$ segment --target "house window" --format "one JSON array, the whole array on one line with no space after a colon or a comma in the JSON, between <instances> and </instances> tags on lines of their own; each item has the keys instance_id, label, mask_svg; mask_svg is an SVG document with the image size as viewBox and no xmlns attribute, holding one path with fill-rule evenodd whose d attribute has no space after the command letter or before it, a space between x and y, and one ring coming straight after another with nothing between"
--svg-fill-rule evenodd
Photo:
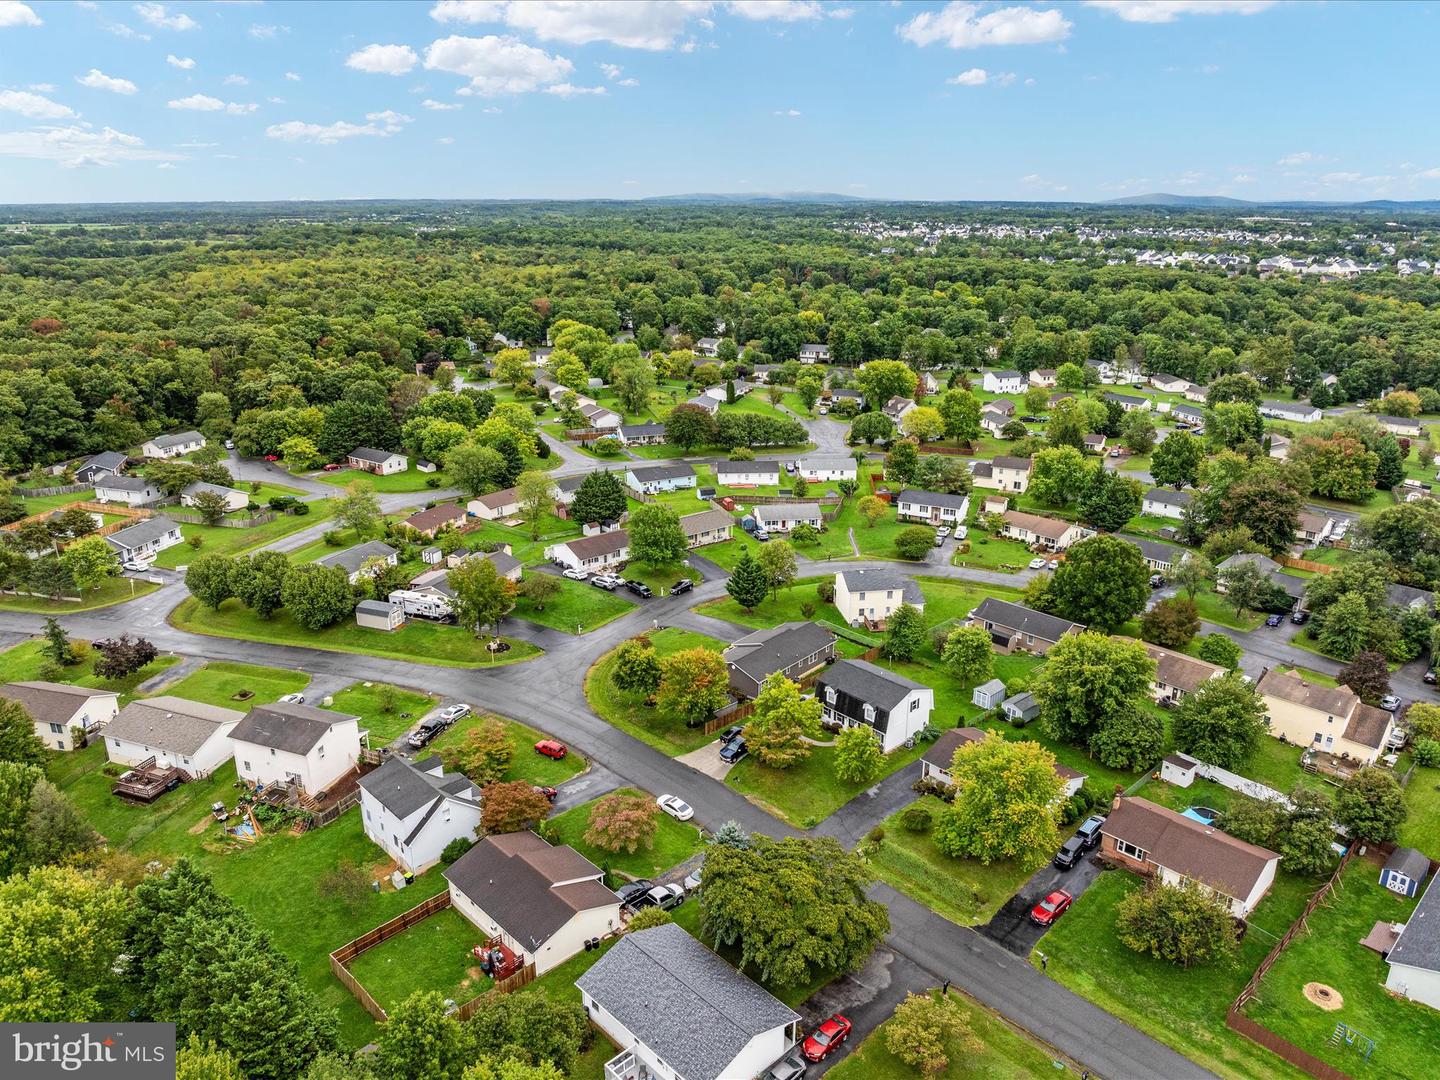
<instances>
[{"instance_id":1,"label":"house window","mask_svg":"<svg viewBox=\"0 0 1440 1080\"><path fill-rule=\"evenodd\" d=\"M1122 840L1116 840L1116 849L1122 854L1140 861L1148 861L1148 853L1142 849L1134 845Z\"/></svg>"},{"instance_id":2,"label":"house window","mask_svg":"<svg viewBox=\"0 0 1440 1080\"><path fill-rule=\"evenodd\" d=\"M52 733L57 734L61 734L63 731L62 725L55 723L51 723L49 726Z\"/></svg>"},{"instance_id":3,"label":"house window","mask_svg":"<svg viewBox=\"0 0 1440 1080\"><path fill-rule=\"evenodd\" d=\"M270 752L273 758L276 754L275 748L270 748Z\"/></svg>"},{"instance_id":4,"label":"house window","mask_svg":"<svg viewBox=\"0 0 1440 1080\"><path fill-rule=\"evenodd\" d=\"M917 698L912 698L910 705L910 711L912 712L917 711L920 705L920 700Z\"/></svg>"},{"instance_id":5,"label":"house window","mask_svg":"<svg viewBox=\"0 0 1440 1080\"><path fill-rule=\"evenodd\" d=\"M833 705L836 701L836 692L833 688L827 687L825 691L826 703Z\"/></svg>"},{"instance_id":6,"label":"house window","mask_svg":"<svg viewBox=\"0 0 1440 1080\"><path fill-rule=\"evenodd\" d=\"M863 715L866 722L873 724L876 716L876 711L873 705L865 704L863 707Z\"/></svg>"},{"instance_id":7,"label":"house window","mask_svg":"<svg viewBox=\"0 0 1440 1080\"><path fill-rule=\"evenodd\" d=\"M325 748L322 743L319 748L319 752L318 757L322 759L325 757Z\"/></svg>"},{"instance_id":8,"label":"house window","mask_svg":"<svg viewBox=\"0 0 1440 1080\"><path fill-rule=\"evenodd\" d=\"M244 771L248 772L252 771L251 762L247 760L243 762Z\"/></svg>"},{"instance_id":9,"label":"house window","mask_svg":"<svg viewBox=\"0 0 1440 1080\"><path fill-rule=\"evenodd\" d=\"M183 757L182 759L183 763L187 765L191 764L191 759L188 757Z\"/></svg>"}]
</instances>

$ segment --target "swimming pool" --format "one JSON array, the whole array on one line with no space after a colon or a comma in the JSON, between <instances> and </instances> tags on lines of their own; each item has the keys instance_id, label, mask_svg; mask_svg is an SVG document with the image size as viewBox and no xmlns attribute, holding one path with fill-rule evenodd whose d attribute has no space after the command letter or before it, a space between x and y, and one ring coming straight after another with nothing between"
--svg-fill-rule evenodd
<instances>
[{"instance_id":1,"label":"swimming pool","mask_svg":"<svg viewBox=\"0 0 1440 1080\"><path fill-rule=\"evenodd\" d=\"M1219 811L1204 806L1192 806L1181 812L1183 816L1208 826L1213 825L1216 819L1220 816Z\"/></svg>"}]
</instances>

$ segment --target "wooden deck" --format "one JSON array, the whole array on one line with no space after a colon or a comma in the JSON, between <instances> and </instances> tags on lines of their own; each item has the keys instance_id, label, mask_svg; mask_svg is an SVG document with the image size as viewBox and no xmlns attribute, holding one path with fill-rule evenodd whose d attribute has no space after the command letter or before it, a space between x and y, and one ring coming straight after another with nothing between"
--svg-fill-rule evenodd
<instances>
[{"instance_id":1,"label":"wooden deck","mask_svg":"<svg viewBox=\"0 0 1440 1080\"><path fill-rule=\"evenodd\" d=\"M177 767L160 767L156 765L155 758L151 757L122 775L112 787L112 793L119 797L148 804L170 790L191 779L189 774Z\"/></svg>"}]
</instances>

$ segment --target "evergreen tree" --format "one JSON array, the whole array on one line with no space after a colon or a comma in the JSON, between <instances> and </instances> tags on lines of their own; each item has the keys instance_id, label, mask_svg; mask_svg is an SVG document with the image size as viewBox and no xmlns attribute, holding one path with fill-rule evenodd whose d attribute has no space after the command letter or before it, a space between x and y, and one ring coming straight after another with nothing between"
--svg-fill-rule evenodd
<instances>
[{"instance_id":1,"label":"evergreen tree","mask_svg":"<svg viewBox=\"0 0 1440 1080\"><path fill-rule=\"evenodd\" d=\"M571 520L582 523L617 521L624 513L627 507L625 492L620 482L612 472L597 471L588 474L577 489L570 510Z\"/></svg>"},{"instance_id":2,"label":"evergreen tree","mask_svg":"<svg viewBox=\"0 0 1440 1080\"><path fill-rule=\"evenodd\" d=\"M736 564L726 585L727 593L746 611L752 611L763 602L769 590L768 576L756 560L752 558L747 546Z\"/></svg>"},{"instance_id":3,"label":"evergreen tree","mask_svg":"<svg viewBox=\"0 0 1440 1080\"><path fill-rule=\"evenodd\" d=\"M1375 487L1382 490L1388 490L1401 484L1405 478L1404 455L1396 439L1392 436L1387 436L1381 440L1376 448L1379 461L1375 479Z\"/></svg>"}]
</instances>

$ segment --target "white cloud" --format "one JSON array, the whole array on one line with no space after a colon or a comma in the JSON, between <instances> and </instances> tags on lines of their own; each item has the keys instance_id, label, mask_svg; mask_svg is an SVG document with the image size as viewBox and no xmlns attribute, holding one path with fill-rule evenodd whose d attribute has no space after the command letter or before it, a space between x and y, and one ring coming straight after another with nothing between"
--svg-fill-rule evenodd
<instances>
[{"instance_id":1,"label":"white cloud","mask_svg":"<svg viewBox=\"0 0 1440 1080\"><path fill-rule=\"evenodd\" d=\"M93 68L84 76L77 76L76 80L79 84L89 88L111 92L124 95L131 95L136 93L138 88L132 81L122 78L108 76L97 69Z\"/></svg>"},{"instance_id":2,"label":"white cloud","mask_svg":"<svg viewBox=\"0 0 1440 1080\"><path fill-rule=\"evenodd\" d=\"M771 20L783 22L798 22L822 17L823 12L817 0L731 0L727 7L732 13L743 18L754 20Z\"/></svg>"},{"instance_id":3,"label":"white cloud","mask_svg":"<svg viewBox=\"0 0 1440 1080\"><path fill-rule=\"evenodd\" d=\"M625 47L657 51L671 48L691 18L706 16L713 6L710 0L531 0L504 4L490 0L440 0L429 12L436 21L474 24L501 22L514 29L532 33L540 39L578 45L602 41Z\"/></svg>"},{"instance_id":4,"label":"white cloud","mask_svg":"<svg viewBox=\"0 0 1440 1080\"><path fill-rule=\"evenodd\" d=\"M168 170L176 168L174 164L170 162L162 162L157 165L157 169Z\"/></svg>"},{"instance_id":5,"label":"white cloud","mask_svg":"<svg viewBox=\"0 0 1440 1080\"><path fill-rule=\"evenodd\" d=\"M39 93L51 93L55 91L56 85L49 83L33 83L28 85L26 89Z\"/></svg>"},{"instance_id":6,"label":"white cloud","mask_svg":"<svg viewBox=\"0 0 1440 1080\"><path fill-rule=\"evenodd\" d=\"M608 63L601 63L599 66L606 77L612 80L618 79L624 69L621 66Z\"/></svg>"},{"instance_id":7,"label":"white cloud","mask_svg":"<svg viewBox=\"0 0 1440 1080\"><path fill-rule=\"evenodd\" d=\"M288 32L288 27L271 24L251 24L248 28L247 32L250 37L259 40L273 40L282 33Z\"/></svg>"},{"instance_id":8,"label":"white cloud","mask_svg":"<svg viewBox=\"0 0 1440 1080\"><path fill-rule=\"evenodd\" d=\"M421 103L424 108L436 111L451 111L464 108L462 103L447 103L427 98Z\"/></svg>"},{"instance_id":9,"label":"white cloud","mask_svg":"<svg viewBox=\"0 0 1440 1080\"><path fill-rule=\"evenodd\" d=\"M1117 16L1124 21L1146 23L1170 23L1184 15L1253 15L1272 7L1276 0L1084 0L1085 6L1101 9Z\"/></svg>"},{"instance_id":10,"label":"white cloud","mask_svg":"<svg viewBox=\"0 0 1440 1080\"><path fill-rule=\"evenodd\" d=\"M38 94L22 91L5 90L0 92L0 111L14 112L32 119L68 119L78 116L71 108Z\"/></svg>"},{"instance_id":11,"label":"white cloud","mask_svg":"<svg viewBox=\"0 0 1440 1080\"><path fill-rule=\"evenodd\" d=\"M1291 167L1299 166L1324 160L1320 155L1307 151L1290 153L1277 161L1277 165Z\"/></svg>"},{"instance_id":12,"label":"white cloud","mask_svg":"<svg viewBox=\"0 0 1440 1080\"><path fill-rule=\"evenodd\" d=\"M1231 177L1231 182L1238 184L1246 184L1255 182L1256 178L1252 175L1245 173L1237 173Z\"/></svg>"},{"instance_id":13,"label":"white cloud","mask_svg":"<svg viewBox=\"0 0 1440 1080\"><path fill-rule=\"evenodd\" d=\"M347 67L364 72L400 76L412 70L418 61L418 57L414 50L406 45L393 45L371 44L351 54L345 62Z\"/></svg>"},{"instance_id":14,"label":"white cloud","mask_svg":"<svg viewBox=\"0 0 1440 1080\"><path fill-rule=\"evenodd\" d=\"M413 122L413 117L390 110L366 113L366 120L381 125L387 134L400 132L405 124Z\"/></svg>"},{"instance_id":15,"label":"white cloud","mask_svg":"<svg viewBox=\"0 0 1440 1080\"><path fill-rule=\"evenodd\" d=\"M0 156L56 161L69 168L90 165L114 165L124 161L163 161L183 159L183 155L145 148L142 139L107 127L97 130L73 126L65 126L15 132L0 133Z\"/></svg>"},{"instance_id":16,"label":"white cloud","mask_svg":"<svg viewBox=\"0 0 1440 1080\"><path fill-rule=\"evenodd\" d=\"M617 85L624 87L634 87L639 85L639 80L632 77L630 78L625 78L618 81Z\"/></svg>"},{"instance_id":17,"label":"white cloud","mask_svg":"<svg viewBox=\"0 0 1440 1080\"><path fill-rule=\"evenodd\" d=\"M504 111L499 107L491 106L483 109L482 112L488 115L496 115L500 114Z\"/></svg>"},{"instance_id":18,"label":"white cloud","mask_svg":"<svg viewBox=\"0 0 1440 1080\"><path fill-rule=\"evenodd\" d=\"M1030 174L1020 178L1020 183L1026 187L1053 193L1062 193L1068 190L1068 186L1046 178L1039 174Z\"/></svg>"},{"instance_id":19,"label":"white cloud","mask_svg":"<svg viewBox=\"0 0 1440 1080\"><path fill-rule=\"evenodd\" d=\"M290 81L298 82L302 80L302 78L299 74L288 70L285 74L285 80Z\"/></svg>"},{"instance_id":20,"label":"white cloud","mask_svg":"<svg viewBox=\"0 0 1440 1080\"><path fill-rule=\"evenodd\" d=\"M255 112L258 108L257 104L228 103L207 95L197 93L184 98L171 100L167 104L167 108L184 111L217 112L223 111L231 115L243 115Z\"/></svg>"},{"instance_id":21,"label":"white cloud","mask_svg":"<svg viewBox=\"0 0 1440 1080\"><path fill-rule=\"evenodd\" d=\"M549 54L514 38L489 35L478 38L455 35L434 41L425 51L424 65L427 69L443 71L467 77L472 81L461 91L483 96L526 93L563 81L573 72L573 64L567 59Z\"/></svg>"},{"instance_id":22,"label":"white cloud","mask_svg":"<svg viewBox=\"0 0 1440 1080\"><path fill-rule=\"evenodd\" d=\"M576 86L567 82L553 85L546 87L543 92L567 98L577 96L593 95L597 96L607 94L607 89L602 85L590 87Z\"/></svg>"},{"instance_id":23,"label":"white cloud","mask_svg":"<svg viewBox=\"0 0 1440 1080\"><path fill-rule=\"evenodd\" d=\"M285 99L277 96L270 96L266 99L268 103L276 105L285 104Z\"/></svg>"},{"instance_id":24,"label":"white cloud","mask_svg":"<svg viewBox=\"0 0 1440 1080\"><path fill-rule=\"evenodd\" d=\"M250 80L245 76L237 74L229 74L223 80L223 85L234 86L245 86L249 85Z\"/></svg>"},{"instance_id":25,"label":"white cloud","mask_svg":"<svg viewBox=\"0 0 1440 1080\"><path fill-rule=\"evenodd\" d=\"M801 111L793 108L788 109L778 109L773 112L775 116L790 118L797 118L802 115Z\"/></svg>"},{"instance_id":26,"label":"white cloud","mask_svg":"<svg viewBox=\"0 0 1440 1080\"><path fill-rule=\"evenodd\" d=\"M431 18L440 22L460 22L473 24L488 22L503 21L506 4L503 0L439 0L430 11Z\"/></svg>"},{"instance_id":27,"label":"white cloud","mask_svg":"<svg viewBox=\"0 0 1440 1080\"><path fill-rule=\"evenodd\" d=\"M166 58L166 63L178 69L187 70L192 70L196 65L196 61L192 58L184 58L178 57L173 54L169 54Z\"/></svg>"},{"instance_id":28,"label":"white cloud","mask_svg":"<svg viewBox=\"0 0 1440 1080\"><path fill-rule=\"evenodd\" d=\"M270 138L288 142L312 142L324 145L332 145L349 138L360 137L384 137L392 132L375 123L357 124L341 121L326 125L293 121L267 126L265 134Z\"/></svg>"},{"instance_id":29,"label":"white cloud","mask_svg":"<svg viewBox=\"0 0 1440 1080\"><path fill-rule=\"evenodd\" d=\"M158 28L179 31L186 31L198 29L200 24L184 13L169 14L164 4L154 2L136 3L132 10L144 21Z\"/></svg>"},{"instance_id":30,"label":"white cloud","mask_svg":"<svg viewBox=\"0 0 1440 1080\"><path fill-rule=\"evenodd\" d=\"M1362 174L1357 172L1337 171L1325 173L1320 177L1320 181L1328 185L1345 184L1353 184L1359 182L1363 178Z\"/></svg>"},{"instance_id":31,"label":"white cloud","mask_svg":"<svg viewBox=\"0 0 1440 1080\"><path fill-rule=\"evenodd\" d=\"M27 26L42 26L42 20L28 5L17 0L0 0L0 28Z\"/></svg>"},{"instance_id":32,"label":"white cloud","mask_svg":"<svg viewBox=\"0 0 1440 1080\"><path fill-rule=\"evenodd\" d=\"M1068 37L1072 24L1056 9L1041 10L1021 7L1002 8L981 14L979 4L951 0L943 9L919 14L897 29L903 39L920 46L942 43L952 48L1039 44L1061 41Z\"/></svg>"},{"instance_id":33,"label":"white cloud","mask_svg":"<svg viewBox=\"0 0 1440 1080\"><path fill-rule=\"evenodd\" d=\"M982 68L971 68L946 81L950 84L968 86L982 86L987 82L989 77L987 71Z\"/></svg>"}]
</instances>

